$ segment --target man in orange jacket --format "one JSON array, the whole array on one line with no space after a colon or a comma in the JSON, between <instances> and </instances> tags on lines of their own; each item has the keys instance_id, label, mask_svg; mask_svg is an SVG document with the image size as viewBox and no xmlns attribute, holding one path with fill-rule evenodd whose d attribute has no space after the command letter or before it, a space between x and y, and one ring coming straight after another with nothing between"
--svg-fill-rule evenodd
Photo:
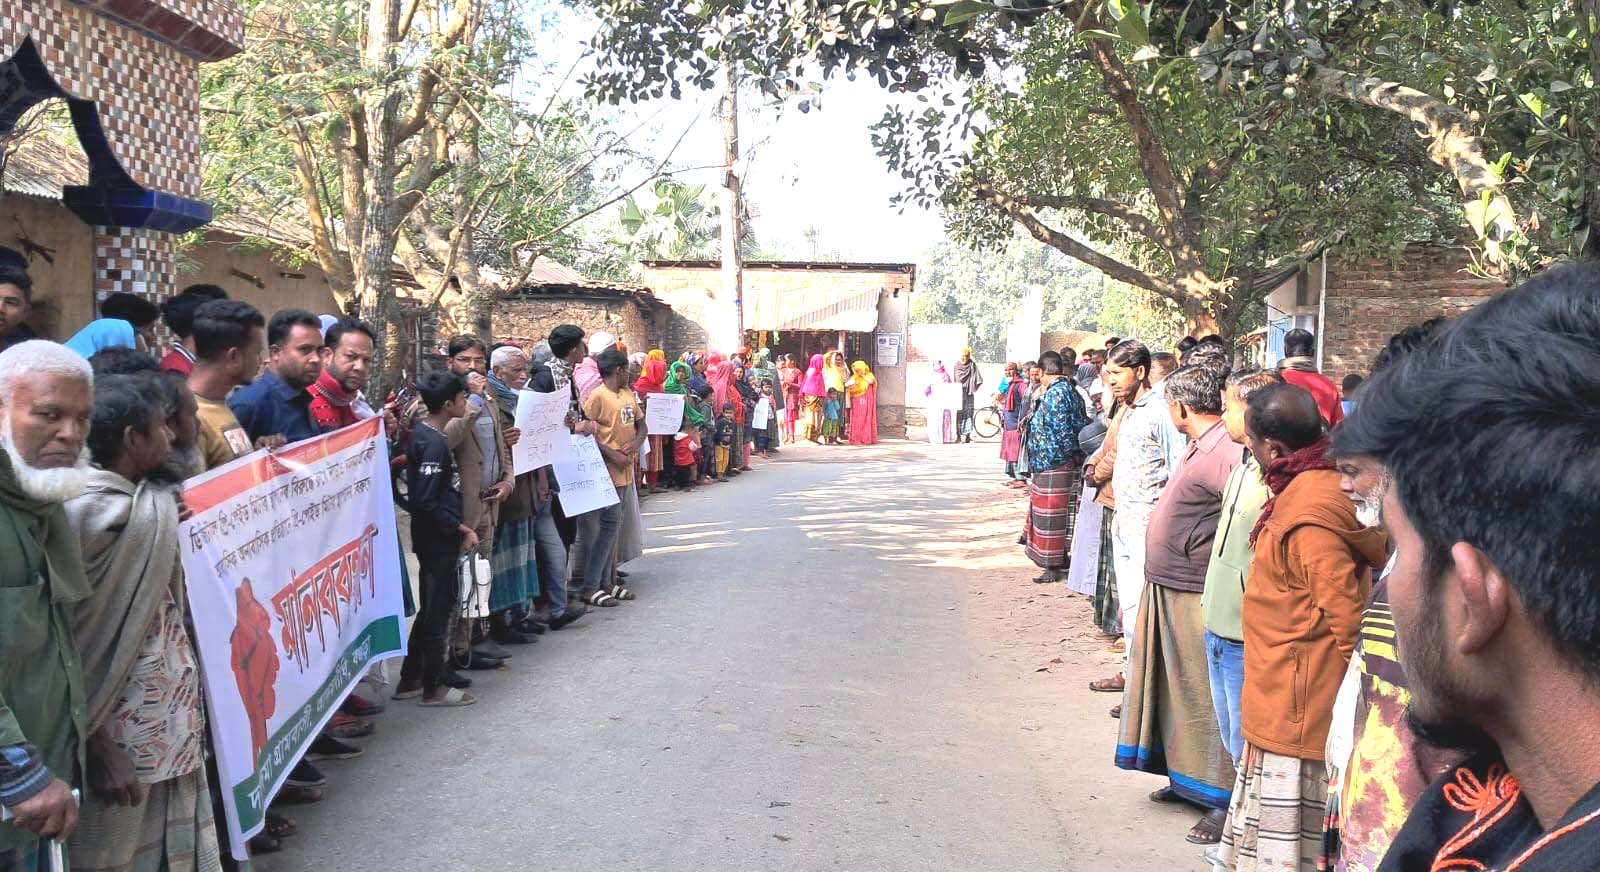
<instances>
[{"instance_id":1,"label":"man in orange jacket","mask_svg":"<svg viewBox=\"0 0 1600 872\"><path fill-rule=\"evenodd\" d=\"M1373 569L1386 560L1385 534L1358 522L1352 502L1342 493L1317 404L1309 392L1290 383L1264 387L1249 397L1245 423L1248 443L1272 492L1251 535L1255 550L1242 606L1245 677L1241 700L1241 731L1246 743L1234 786L1219 860L1227 870L1292 869L1313 872L1317 868L1328 791L1325 750L1334 700L1356 642Z\"/></svg>"}]
</instances>

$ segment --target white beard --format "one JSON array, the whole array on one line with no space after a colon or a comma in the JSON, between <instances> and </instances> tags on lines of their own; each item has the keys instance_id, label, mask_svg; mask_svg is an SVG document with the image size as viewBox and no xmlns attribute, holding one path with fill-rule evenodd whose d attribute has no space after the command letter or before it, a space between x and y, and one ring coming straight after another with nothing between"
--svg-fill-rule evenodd
<instances>
[{"instance_id":1,"label":"white beard","mask_svg":"<svg viewBox=\"0 0 1600 872\"><path fill-rule=\"evenodd\" d=\"M14 444L10 417L0 417L0 446L4 449L19 487L27 495L42 502L53 503L64 502L82 494L86 488L90 464L90 453L86 445L81 451L75 466L50 469L41 469L30 466L19 453Z\"/></svg>"},{"instance_id":2,"label":"white beard","mask_svg":"<svg viewBox=\"0 0 1600 872\"><path fill-rule=\"evenodd\" d=\"M1358 523L1367 528L1374 528L1381 525L1381 503L1358 498L1353 498Z\"/></svg>"}]
</instances>

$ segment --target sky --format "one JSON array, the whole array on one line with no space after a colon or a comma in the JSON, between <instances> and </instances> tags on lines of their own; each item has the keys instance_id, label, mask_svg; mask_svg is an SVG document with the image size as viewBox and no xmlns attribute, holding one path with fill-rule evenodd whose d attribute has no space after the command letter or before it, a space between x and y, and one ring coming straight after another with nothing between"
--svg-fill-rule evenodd
<instances>
[{"instance_id":1,"label":"sky","mask_svg":"<svg viewBox=\"0 0 1600 872\"><path fill-rule=\"evenodd\" d=\"M740 139L746 167L743 176L746 200L755 209L754 231L761 245L795 259L812 259L812 245L806 239L807 228L817 228L817 255L847 260L889 262L915 261L946 237L939 213L908 206L903 212L889 201L903 187L871 146L869 127L881 117L891 98L871 80L825 82L820 107L803 114L792 106L774 108L755 93L741 93ZM686 90L681 101L663 100L618 108L614 126L624 131L643 121L648 124L629 141L634 148L656 159L666 156L685 129L689 131L673 155L673 163L681 168L721 164L722 141L715 94ZM538 43L559 49L520 77L519 88L533 90L563 79L574 64L583 69L584 43L595 29L591 20L563 6L544 7ZM680 173L679 178L720 191L720 170L706 169ZM581 94L574 75L564 89L573 96ZM625 177L632 181L645 174L647 167L637 167Z\"/></svg>"}]
</instances>

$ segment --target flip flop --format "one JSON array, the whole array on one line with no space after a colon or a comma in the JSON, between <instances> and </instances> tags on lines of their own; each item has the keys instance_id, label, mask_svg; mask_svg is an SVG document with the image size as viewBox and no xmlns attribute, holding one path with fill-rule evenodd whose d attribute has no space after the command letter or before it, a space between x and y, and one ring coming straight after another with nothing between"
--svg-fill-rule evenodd
<instances>
[{"instance_id":1,"label":"flip flop","mask_svg":"<svg viewBox=\"0 0 1600 872\"><path fill-rule=\"evenodd\" d=\"M1151 793L1148 798L1152 802L1166 804L1178 804L1186 802L1180 795L1169 786L1165 786Z\"/></svg>"},{"instance_id":2,"label":"flip flop","mask_svg":"<svg viewBox=\"0 0 1600 872\"><path fill-rule=\"evenodd\" d=\"M471 705L475 703L475 698L469 694L457 689L449 688L441 698L431 701L424 698L417 704L422 707L462 707Z\"/></svg>"},{"instance_id":3,"label":"flip flop","mask_svg":"<svg viewBox=\"0 0 1600 872\"><path fill-rule=\"evenodd\" d=\"M422 696L423 691L419 684L418 686L403 690L398 690L392 695L392 699L397 700L407 700Z\"/></svg>"}]
</instances>

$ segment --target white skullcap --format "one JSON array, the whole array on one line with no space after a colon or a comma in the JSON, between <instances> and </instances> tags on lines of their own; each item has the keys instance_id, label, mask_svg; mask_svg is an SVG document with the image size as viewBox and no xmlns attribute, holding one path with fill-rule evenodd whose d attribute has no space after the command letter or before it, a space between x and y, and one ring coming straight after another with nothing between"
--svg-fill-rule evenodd
<instances>
[{"instance_id":1,"label":"white skullcap","mask_svg":"<svg viewBox=\"0 0 1600 872\"><path fill-rule=\"evenodd\" d=\"M607 332L601 331L593 334L589 337L587 345L588 350L591 355L596 355L607 348L615 346L616 342L615 336Z\"/></svg>"}]
</instances>

